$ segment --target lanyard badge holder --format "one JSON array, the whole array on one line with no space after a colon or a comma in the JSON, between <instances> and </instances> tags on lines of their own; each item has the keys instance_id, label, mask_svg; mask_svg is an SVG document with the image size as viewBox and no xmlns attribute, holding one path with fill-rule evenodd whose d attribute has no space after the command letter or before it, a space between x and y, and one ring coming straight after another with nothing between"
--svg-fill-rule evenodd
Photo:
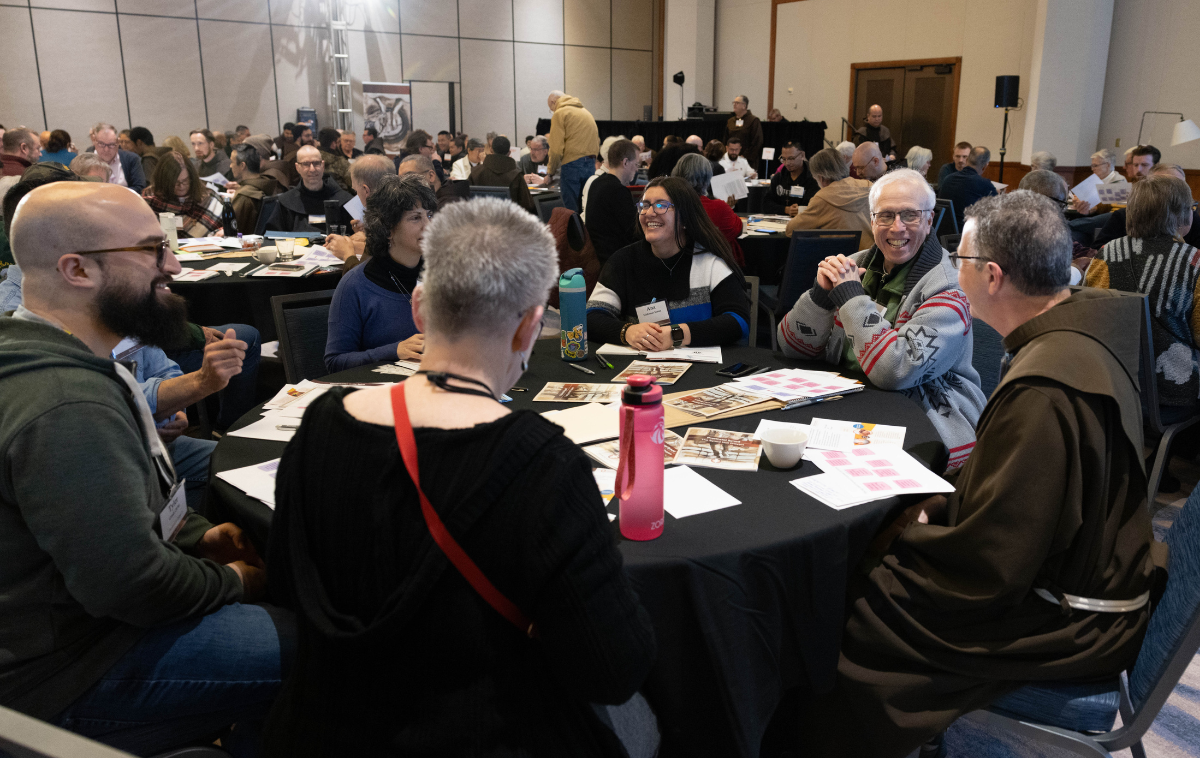
<instances>
[{"instance_id":1,"label":"lanyard badge holder","mask_svg":"<svg viewBox=\"0 0 1200 758\"><path fill-rule=\"evenodd\" d=\"M522 611L494 586L461 547L449 532L432 506L420 485L416 443L405 400L403 383L398 383L391 389L392 403L398 446L406 469L417 491L425 522L435 542L459 572L479 595L496 611L533 640L537 635L536 626Z\"/></svg>"}]
</instances>

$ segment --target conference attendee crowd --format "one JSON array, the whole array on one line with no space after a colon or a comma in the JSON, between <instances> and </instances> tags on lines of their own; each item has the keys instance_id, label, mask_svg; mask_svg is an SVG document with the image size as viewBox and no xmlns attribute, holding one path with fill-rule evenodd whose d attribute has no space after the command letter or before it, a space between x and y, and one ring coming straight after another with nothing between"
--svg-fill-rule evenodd
<instances>
[{"instance_id":1,"label":"conference attendee crowd","mask_svg":"<svg viewBox=\"0 0 1200 758\"><path fill-rule=\"evenodd\" d=\"M601 135L584 101L558 90L548 94L549 133L524 138L413 130L400 142L379 136L287 122L278 136L201 128L157 142L150 128L97 123L79 146L65 130L1 129L0 349L0 705L142 756L214 741L232 755L655 756L661 735L647 678L659 657L672 655L625 569L587 455L546 418L501 404L526 371L564 262L566 225L574 223L594 278L584 306L588 339L644 352L746 344L757 321L747 275L746 223L733 197L713 197L714 175L763 180L763 211L780 216L788 238L831 229L856 235L858 253L828 257L773 330L781 358L820 364L916 403L941 440L950 494L909 503L881 528L850 584L835 685L801 699L794 755L897 756L933 751L952 722L1033 680L1098 680L1132 665L1166 574L1166 551L1151 534L1137 378L1140 301L1120 293L1147 295L1163 418L1199 413L1200 223L1184 172L1147 144L1091 156L1100 183L1133 182L1126 209L1087 203L1071 194L1050 153L1038 152L1018 188L998 188L989 177L990 148L961 141L936 172L930 147L896 144L877 105L852 140L808 154L798 141L778 145L778 165L762 162L763 125L738 95L721 140ZM270 542L261 554L238 524L210 522L204 503L215 440L197 438L187 409L208 403L218 435L257 404L262 339L253 325L190 323L185 300L167 287L182 268L163 230L167 218L183 238L275 233L314 236L344 264L329 307L324 363L329 372L405 360L420 369L397 386L331 389L310 406L279 464ZM1004 374L988 397L972 354L980 320L1003 339ZM437 524L492 589L484 593L432 531ZM564 206L545 224L534 198L551 188ZM1070 598L1118 603L1106 611Z\"/></svg>"}]
</instances>

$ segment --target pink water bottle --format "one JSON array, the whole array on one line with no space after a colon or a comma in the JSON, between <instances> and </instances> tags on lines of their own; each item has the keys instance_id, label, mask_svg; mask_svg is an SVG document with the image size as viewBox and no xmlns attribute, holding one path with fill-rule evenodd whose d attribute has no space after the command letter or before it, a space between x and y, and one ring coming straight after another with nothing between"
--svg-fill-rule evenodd
<instances>
[{"instance_id":1,"label":"pink water bottle","mask_svg":"<svg viewBox=\"0 0 1200 758\"><path fill-rule=\"evenodd\" d=\"M664 522L663 489L665 420L662 404L662 390L653 377L641 375L627 377L627 385L622 392L622 406L620 410L620 457L615 488L619 496L619 524L622 535L630 540L646 541L655 539L662 534Z\"/></svg>"}]
</instances>

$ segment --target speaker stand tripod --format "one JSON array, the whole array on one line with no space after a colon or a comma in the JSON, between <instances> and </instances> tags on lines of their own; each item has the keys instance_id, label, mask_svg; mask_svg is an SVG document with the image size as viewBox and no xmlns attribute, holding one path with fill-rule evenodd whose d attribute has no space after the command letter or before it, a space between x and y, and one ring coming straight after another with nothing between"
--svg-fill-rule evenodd
<instances>
[{"instance_id":1,"label":"speaker stand tripod","mask_svg":"<svg viewBox=\"0 0 1200 758\"><path fill-rule=\"evenodd\" d=\"M1004 161L1006 153L1006 142L1008 130L1008 114L1010 109L1006 107L1004 110L1004 121L1002 135L1002 141L999 153L1000 157L999 174L999 179L998 183L1003 184Z\"/></svg>"}]
</instances>

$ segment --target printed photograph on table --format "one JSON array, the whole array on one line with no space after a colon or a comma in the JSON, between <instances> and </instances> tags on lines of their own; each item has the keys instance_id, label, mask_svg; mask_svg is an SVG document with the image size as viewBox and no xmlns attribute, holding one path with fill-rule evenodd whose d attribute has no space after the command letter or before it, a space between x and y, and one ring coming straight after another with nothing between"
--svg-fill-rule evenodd
<instances>
[{"instance_id":1,"label":"printed photograph on table","mask_svg":"<svg viewBox=\"0 0 1200 758\"><path fill-rule=\"evenodd\" d=\"M743 471L756 471L763 444L749 433L694 427L688 429L681 446L673 461L677 465L685 465Z\"/></svg>"},{"instance_id":2,"label":"printed photograph on table","mask_svg":"<svg viewBox=\"0 0 1200 758\"><path fill-rule=\"evenodd\" d=\"M619 439L593 445L583 448L584 452L602 465L615 470L619 465ZM664 430L664 465L671 465L683 442L683 437L670 430Z\"/></svg>"},{"instance_id":3,"label":"printed photograph on table","mask_svg":"<svg viewBox=\"0 0 1200 758\"><path fill-rule=\"evenodd\" d=\"M662 362L634 361L610 381L623 383L627 377L635 375L644 375L654 377L659 385L665 385L673 384L687 371L691 364L684 362Z\"/></svg>"},{"instance_id":4,"label":"printed photograph on table","mask_svg":"<svg viewBox=\"0 0 1200 758\"><path fill-rule=\"evenodd\" d=\"M664 404L695 415L709 417L763 402L769 398L763 395L755 394L743 391L730 383L681 396L664 402Z\"/></svg>"},{"instance_id":5,"label":"printed photograph on table","mask_svg":"<svg viewBox=\"0 0 1200 758\"><path fill-rule=\"evenodd\" d=\"M622 386L610 384L567 383L550 382L534 397L534 401L551 402L586 403L596 402L603 403L620 402Z\"/></svg>"}]
</instances>

